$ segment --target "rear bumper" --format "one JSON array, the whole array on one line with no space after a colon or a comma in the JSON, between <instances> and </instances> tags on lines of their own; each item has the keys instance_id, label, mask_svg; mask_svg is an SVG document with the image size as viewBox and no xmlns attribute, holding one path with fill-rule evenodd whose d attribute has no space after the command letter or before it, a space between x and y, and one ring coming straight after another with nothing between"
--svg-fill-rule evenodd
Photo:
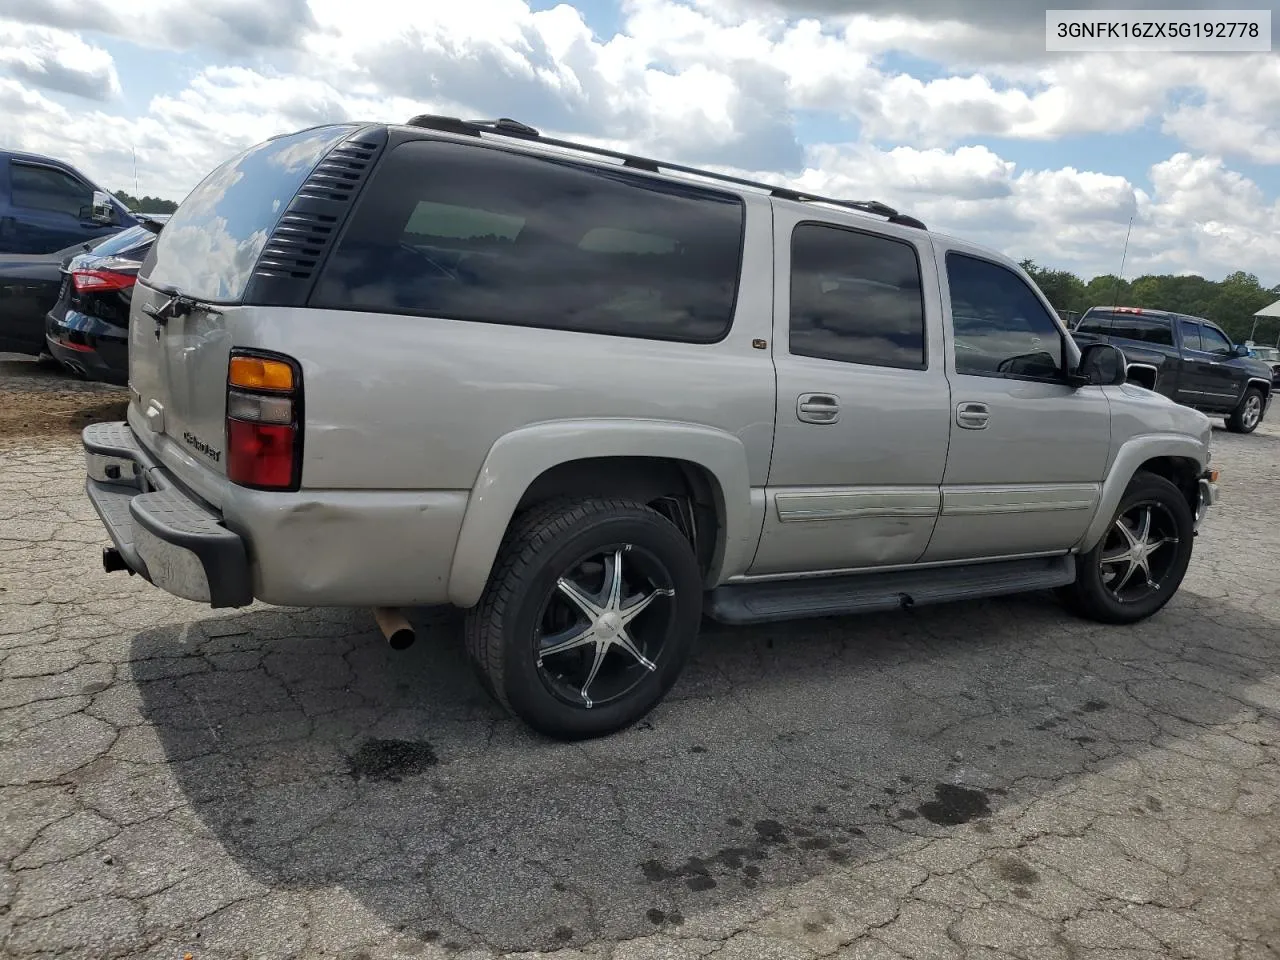
<instances>
[{"instance_id":1,"label":"rear bumper","mask_svg":"<svg viewBox=\"0 0 1280 960\"><path fill-rule=\"evenodd\" d=\"M128 371L112 363L111 357L127 353L127 333L96 318L68 310L60 315L55 310L46 315L45 330L46 349L56 360L76 372L91 379L125 386ZM102 349L104 345L108 348L109 355Z\"/></svg>"},{"instance_id":2,"label":"rear bumper","mask_svg":"<svg viewBox=\"0 0 1280 960\"><path fill-rule=\"evenodd\" d=\"M217 607L243 607L254 601L248 554L242 538L225 527L220 516L176 486L171 476L140 447L127 423L101 423L86 427L81 436L86 455L86 492L121 557L130 570L173 595Z\"/></svg>"}]
</instances>

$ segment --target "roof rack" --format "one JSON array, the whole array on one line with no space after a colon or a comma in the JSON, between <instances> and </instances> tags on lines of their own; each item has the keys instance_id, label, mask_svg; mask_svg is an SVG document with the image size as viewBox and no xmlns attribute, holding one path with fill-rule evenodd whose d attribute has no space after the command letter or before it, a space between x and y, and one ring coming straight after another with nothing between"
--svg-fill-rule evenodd
<instances>
[{"instance_id":1,"label":"roof rack","mask_svg":"<svg viewBox=\"0 0 1280 960\"><path fill-rule=\"evenodd\" d=\"M423 114L410 119L407 125L450 133L474 136L486 133L533 141L550 146L578 151L619 160L625 166L653 173L672 171L767 191L771 196L799 202L821 203L884 217L891 223L926 230L926 225L916 218L906 215L879 201L859 201L835 199L689 166L651 159L581 143L542 136L537 129L509 118L471 121L446 116Z\"/></svg>"}]
</instances>

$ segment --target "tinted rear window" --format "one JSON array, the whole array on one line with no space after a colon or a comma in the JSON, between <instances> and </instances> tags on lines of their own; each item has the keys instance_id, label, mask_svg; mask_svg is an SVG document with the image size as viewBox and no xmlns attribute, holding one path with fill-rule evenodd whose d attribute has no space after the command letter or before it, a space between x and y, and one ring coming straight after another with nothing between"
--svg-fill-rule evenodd
<instances>
[{"instance_id":1,"label":"tinted rear window","mask_svg":"<svg viewBox=\"0 0 1280 960\"><path fill-rule=\"evenodd\" d=\"M171 286L198 299L226 302L241 298L264 244L299 188L329 149L357 128L353 125L320 127L254 145L213 172L190 193L163 228L147 277L152 283Z\"/></svg>"},{"instance_id":2,"label":"tinted rear window","mask_svg":"<svg viewBox=\"0 0 1280 960\"><path fill-rule=\"evenodd\" d=\"M154 232L142 226L134 226L111 235L92 247L93 253L100 256L131 257L140 260L156 237Z\"/></svg>"},{"instance_id":3,"label":"tinted rear window","mask_svg":"<svg viewBox=\"0 0 1280 960\"><path fill-rule=\"evenodd\" d=\"M739 276L744 212L741 199L718 192L570 162L448 142L414 141L395 148L377 168L345 233L321 275L311 302L313 306L408 314L690 342L712 342L724 336L730 326Z\"/></svg>"}]
</instances>

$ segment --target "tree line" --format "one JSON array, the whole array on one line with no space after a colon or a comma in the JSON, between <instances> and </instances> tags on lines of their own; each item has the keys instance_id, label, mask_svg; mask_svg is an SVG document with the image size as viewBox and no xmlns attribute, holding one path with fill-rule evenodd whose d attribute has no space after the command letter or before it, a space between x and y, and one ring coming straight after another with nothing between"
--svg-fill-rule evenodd
<instances>
[{"instance_id":1,"label":"tree line","mask_svg":"<svg viewBox=\"0 0 1280 960\"><path fill-rule=\"evenodd\" d=\"M1221 281L1211 281L1199 276L1145 275L1127 281L1109 273L1085 281L1068 271L1043 268L1030 259L1020 263L1059 312L1071 320L1092 306L1126 306L1165 310L1205 318L1217 324L1237 342L1245 341L1253 331L1256 311L1280 299L1280 285L1264 289L1255 275L1241 271L1234 272ZM1260 343L1274 343L1280 334L1280 321L1275 318L1258 318L1254 339Z\"/></svg>"},{"instance_id":2,"label":"tree line","mask_svg":"<svg viewBox=\"0 0 1280 960\"><path fill-rule=\"evenodd\" d=\"M117 191L114 195L125 204L132 212L139 213L170 214L177 210L178 203L173 201L151 196L146 196L139 198L135 197L124 191Z\"/></svg>"}]
</instances>

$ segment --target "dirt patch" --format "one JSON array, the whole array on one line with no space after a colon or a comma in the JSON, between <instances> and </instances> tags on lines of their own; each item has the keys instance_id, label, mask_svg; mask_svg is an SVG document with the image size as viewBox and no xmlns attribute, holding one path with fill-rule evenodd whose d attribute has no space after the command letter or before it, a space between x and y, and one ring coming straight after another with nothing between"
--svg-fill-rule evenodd
<instances>
[{"instance_id":1,"label":"dirt patch","mask_svg":"<svg viewBox=\"0 0 1280 960\"><path fill-rule=\"evenodd\" d=\"M127 406L127 394L79 390L51 390L29 391L0 388L0 438L13 437L75 434L91 423L124 419Z\"/></svg>"}]
</instances>

